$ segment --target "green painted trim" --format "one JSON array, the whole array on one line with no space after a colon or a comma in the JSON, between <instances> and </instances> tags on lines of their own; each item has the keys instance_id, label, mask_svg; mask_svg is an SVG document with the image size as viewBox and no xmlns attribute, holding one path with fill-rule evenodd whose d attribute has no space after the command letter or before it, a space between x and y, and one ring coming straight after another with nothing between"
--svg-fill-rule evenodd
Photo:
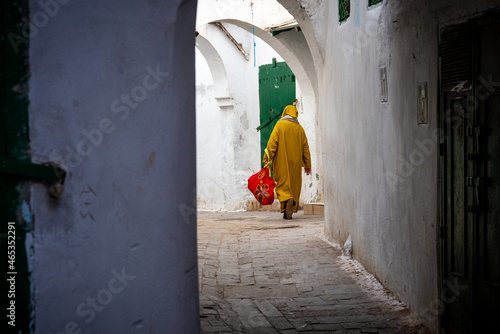
<instances>
[{"instance_id":1,"label":"green painted trim","mask_svg":"<svg viewBox=\"0 0 500 334\"><path fill-rule=\"evenodd\" d=\"M19 162L30 163L29 144L28 84L29 70L29 41L24 34L30 33L25 22L29 22L29 0L0 1L0 150L0 159ZM15 327L8 326L9 332L22 334L35 332L31 285L31 275L28 264L28 256L25 243L27 234L32 232L32 222L29 212L22 212L22 203L29 203L29 186L22 178L6 174L0 174L0 246L0 251L4 260L0 266L0 291L5 294L0 305L4 311L8 308L9 300L15 300ZM8 264L6 260L8 247L7 242L8 222L15 222L15 270L16 274L15 289L15 299L9 299L7 293L8 289L7 280ZM8 318L4 316L3 321L7 322ZM1 328L6 328L5 322Z\"/></svg>"},{"instance_id":2,"label":"green painted trim","mask_svg":"<svg viewBox=\"0 0 500 334\"><path fill-rule=\"evenodd\" d=\"M272 36L275 36L283 32L294 30L298 32L302 31L299 25L297 23L296 25L288 26L279 28L279 27L270 29L270 32Z\"/></svg>"},{"instance_id":3,"label":"green painted trim","mask_svg":"<svg viewBox=\"0 0 500 334\"><path fill-rule=\"evenodd\" d=\"M50 166L12 160L4 159L0 159L0 173L12 174L26 177L39 179L56 181L64 179L65 174L64 170L56 166Z\"/></svg>"},{"instance_id":4,"label":"green painted trim","mask_svg":"<svg viewBox=\"0 0 500 334\"><path fill-rule=\"evenodd\" d=\"M350 15L350 0L339 0L339 22L343 22L347 20L347 19Z\"/></svg>"},{"instance_id":5,"label":"green painted trim","mask_svg":"<svg viewBox=\"0 0 500 334\"><path fill-rule=\"evenodd\" d=\"M377 4L383 2L383 0L368 0L368 5L369 7Z\"/></svg>"}]
</instances>

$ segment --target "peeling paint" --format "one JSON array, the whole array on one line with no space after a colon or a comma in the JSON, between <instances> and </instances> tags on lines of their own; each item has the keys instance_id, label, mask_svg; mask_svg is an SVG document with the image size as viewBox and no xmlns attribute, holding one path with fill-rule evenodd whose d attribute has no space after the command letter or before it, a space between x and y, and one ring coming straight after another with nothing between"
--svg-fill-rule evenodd
<instances>
[{"instance_id":1,"label":"peeling paint","mask_svg":"<svg viewBox=\"0 0 500 334\"><path fill-rule=\"evenodd\" d=\"M136 330L140 329L144 327L143 321L142 319L137 321L132 324L132 330Z\"/></svg>"},{"instance_id":2,"label":"peeling paint","mask_svg":"<svg viewBox=\"0 0 500 334\"><path fill-rule=\"evenodd\" d=\"M27 224L31 225L32 221L32 216L29 205L28 204L25 200L23 200L22 205L22 215L24 220Z\"/></svg>"}]
</instances>

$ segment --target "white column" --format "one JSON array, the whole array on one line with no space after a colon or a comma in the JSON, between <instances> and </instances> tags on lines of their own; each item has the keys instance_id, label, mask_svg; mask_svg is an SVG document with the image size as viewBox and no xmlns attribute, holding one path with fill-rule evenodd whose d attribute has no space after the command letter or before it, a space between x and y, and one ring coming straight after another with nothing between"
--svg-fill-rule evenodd
<instances>
[{"instance_id":1,"label":"white column","mask_svg":"<svg viewBox=\"0 0 500 334\"><path fill-rule=\"evenodd\" d=\"M49 198L45 186L36 183L32 188L31 204L36 222L31 260L34 280L35 329L37 333L128 333L135 330L159 333L199 333L196 237L196 197L194 54L196 0L148 2L110 0L68 1L45 1L31 0L30 15L47 16L48 21L32 32L30 44L30 125L33 156L37 162L52 161L62 164L69 170L62 199Z\"/></svg>"}]
</instances>

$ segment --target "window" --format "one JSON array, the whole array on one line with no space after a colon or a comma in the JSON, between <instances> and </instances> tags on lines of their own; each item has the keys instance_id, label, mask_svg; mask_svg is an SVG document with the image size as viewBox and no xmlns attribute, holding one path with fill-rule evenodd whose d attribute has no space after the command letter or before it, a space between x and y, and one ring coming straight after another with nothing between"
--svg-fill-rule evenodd
<instances>
[{"instance_id":1,"label":"window","mask_svg":"<svg viewBox=\"0 0 500 334\"><path fill-rule=\"evenodd\" d=\"M347 20L347 19L350 15L350 0L339 0L339 22L343 22Z\"/></svg>"},{"instance_id":2,"label":"window","mask_svg":"<svg viewBox=\"0 0 500 334\"><path fill-rule=\"evenodd\" d=\"M383 0L368 0L368 6L371 6L377 4L381 2L383 2Z\"/></svg>"}]
</instances>

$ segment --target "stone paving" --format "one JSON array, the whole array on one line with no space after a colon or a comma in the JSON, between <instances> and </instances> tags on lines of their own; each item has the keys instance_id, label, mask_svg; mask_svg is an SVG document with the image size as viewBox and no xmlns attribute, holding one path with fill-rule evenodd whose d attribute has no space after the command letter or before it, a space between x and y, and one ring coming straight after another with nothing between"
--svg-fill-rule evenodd
<instances>
[{"instance_id":1,"label":"stone paving","mask_svg":"<svg viewBox=\"0 0 500 334\"><path fill-rule=\"evenodd\" d=\"M402 333L421 334L429 332L414 319L405 306L399 302L356 262L343 255L340 249L324 241L322 236L323 216L306 216L300 211L290 220L284 220L277 212L198 213L198 243L200 287L200 317L202 333Z\"/></svg>"}]
</instances>

